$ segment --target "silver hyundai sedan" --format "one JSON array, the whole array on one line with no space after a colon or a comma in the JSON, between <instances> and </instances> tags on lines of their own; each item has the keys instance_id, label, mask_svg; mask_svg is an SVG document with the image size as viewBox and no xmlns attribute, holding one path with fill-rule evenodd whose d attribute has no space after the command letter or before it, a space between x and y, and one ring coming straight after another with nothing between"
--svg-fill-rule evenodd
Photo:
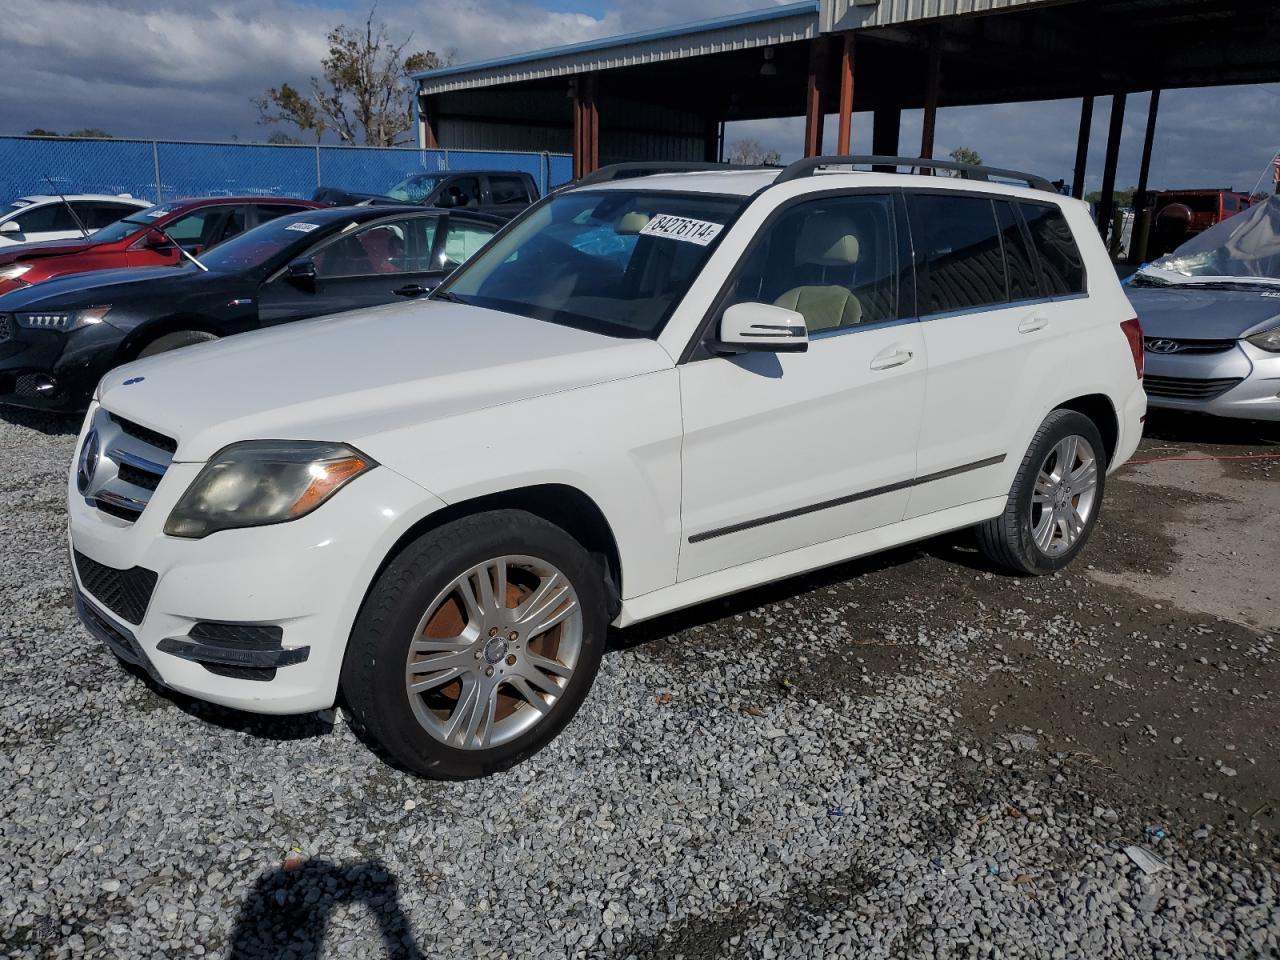
<instances>
[{"instance_id":1,"label":"silver hyundai sedan","mask_svg":"<svg viewBox=\"0 0 1280 960\"><path fill-rule=\"evenodd\" d=\"M1246 419L1280 421L1280 197L1274 197L1205 231L1172 253L1139 271L1128 281L1127 292L1141 322L1145 343L1146 374L1144 383L1150 406Z\"/></svg>"}]
</instances>

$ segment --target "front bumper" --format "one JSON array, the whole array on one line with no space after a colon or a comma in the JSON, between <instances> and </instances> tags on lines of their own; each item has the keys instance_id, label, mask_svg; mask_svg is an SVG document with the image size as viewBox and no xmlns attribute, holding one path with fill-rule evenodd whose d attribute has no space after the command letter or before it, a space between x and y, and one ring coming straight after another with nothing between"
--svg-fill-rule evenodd
<instances>
[{"instance_id":1,"label":"front bumper","mask_svg":"<svg viewBox=\"0 0 1280 960\"><path fill-rule=\"evenodd\" d=\"M1211 354L1156 354L1148 351L1145 355L1145 369L1150 407L1199 413L1224 417L1273 421L1280 420L1280 354L1263 351L1244 340L1229 350ZM1210 396L1199 398L1177 394L1195 393L1197 383ZM1206 385L1212 381L1220 385L1209 389Z\"/></svg>"},{"instance_id":2,"label":"front bumper","mask_svg":"<svg viewBox=\"0 0 1280 960\"><path fill-rule=\"evenodd\" d=\"M155 574L154 588L130 609L95 581L102 596L95 596L74 560L71 564L79 609L85 625L123 659L144 668L159 684L204 700L257 713L292 714L327 708L334 704L346 644L363 599L382 562L401 535L421 517L445 504L385 466L359 477L316 511L296 521L263 527L223 531L197 541L164 536L162 526L174 504L199 471L201 463L173 463L140 516L133 524L95 509L76 491L74 469L68 481L70 543L74 553L116 571L144 570ZM245 650L228 643L193 645L198 623L274 630L278 648ZM221 651L221 661L207 662L209 650ZM121 610L139 619L135 624L124 618Z\"/></svg>"},{"instance_id":3,"label":"front bumper","mask_svg":"<svg viewBox=\"0 0 1280 960\"><path fill-rule=\"evenodd\" d=\"M105 322L63 333L55 330L36 330L20 327L12 315L4 317L4 335L0 340L0 404L54 412L79 412L85 409L99 380L111 366L125 333Z\"/></svg>"}]
</instances>

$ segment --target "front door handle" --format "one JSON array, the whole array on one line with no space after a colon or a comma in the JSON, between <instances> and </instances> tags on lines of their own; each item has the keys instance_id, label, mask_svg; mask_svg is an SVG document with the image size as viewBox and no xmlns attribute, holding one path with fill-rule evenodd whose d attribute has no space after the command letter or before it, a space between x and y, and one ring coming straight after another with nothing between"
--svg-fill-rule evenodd
<instances>
[{"instance_id":1,"label":"front door handle","mask_svg":"<svg viewBox=\"0 0 1280 960\"><path fill-rule=\"evenodd\" d=\"M913 359L914 353L910 350L899 348L894 348L877 355L870 361L870 369L874 371L886 370L904 365Z\"/></svg>"},{"instance_id":2,"label":"front door handle","mask_svg":"<svg viewBox=\"0 0 1280 960\"><path fill-rule=\"evenodd\" d=\"M1018 331L1024 334L1038 331L1046 327L1049 322L1048 318L1043 316L1036 316L1025 319L1018 324Z\"/></svg>"}]
</instances>

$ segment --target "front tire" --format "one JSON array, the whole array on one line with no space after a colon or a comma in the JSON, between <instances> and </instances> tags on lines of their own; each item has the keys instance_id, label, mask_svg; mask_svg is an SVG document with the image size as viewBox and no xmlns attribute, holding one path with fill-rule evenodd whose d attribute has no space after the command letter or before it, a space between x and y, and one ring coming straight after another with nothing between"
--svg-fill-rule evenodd
<instances>
[{"instance_id":1,"label":"front tire","mask_svg":"<svg viewBox=\"0 0 1280 960\"><path fill-rule=\"evenodd\" d=\"M1106 449L1094 422L1078 412L1060 409L1050 413L1036 433L1014 479L1003 514L976 527L978 545L989 559L1015 572L1027 575L1045 575L1063 568L1085 547L1095 525L1105 491Z\"/></svg>"},{"instance_id":2,"label":"front tire","mask_svg":"<svg viewBox=\"0 0 1280 960\"><path fill-rule=\"evenodd\" d=\"M547 745L578 711L600 666L607 626L602 572L587 552L562 529L521 510L502 510L457 520L425 534L402 550L375 582L352 631L340 681L355 723L394 760L415 773L448 779L474 778L509 768Z\"/></svg>"}]
</instances>

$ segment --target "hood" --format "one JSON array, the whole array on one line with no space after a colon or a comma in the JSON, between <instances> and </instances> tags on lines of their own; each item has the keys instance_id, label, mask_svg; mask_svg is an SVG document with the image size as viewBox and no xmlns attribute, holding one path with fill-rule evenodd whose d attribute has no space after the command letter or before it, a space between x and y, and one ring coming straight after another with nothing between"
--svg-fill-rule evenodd
<instances>
[{"instance_id":1,"label":"hood","mask_svg":"<svg viewBox=\"0 0 1280 960\"><path fill-rule=\"evenodd\" d=\"M113 300L147 293L155 283L177 279L187 284L200 282L203 277L224 277L213 272L203 273L192 267L173 267L161 266L112 269L57 276L5 294L2 303L4 311L86 306L109 303Z\"/></svg>"},{"instance_id":2,"label":"hood","mask_svg":"<svg viewBox=\"0 0 1280 960\"><path fill-rule=\"evenodd\" d=\"M423 301L391 305L290 324L183 349L118 368L103 379L100 400L110 411L178 439L177 461L204 461L227 444L245 439L312 439L349 442L380 460L378 435L429 420L439 420L506 403L670 368L674 361L655 341L619 339L491 310L440 301Z\"/></svg>"},{"instance_id":3,"label":"hood","mask_svg":"<svg viewBox=\"0 0 1280 960\"><path fill-rule=\"evenodd\" d=\"M1180 287L1126 287L1126 293L1136 311L1145 337L1212 340L1219 339L1237 339L1280 323L1280 291L1200 289L1187 285Z\"/></svg>"},{"instance_id":4,"label":"hood","mask_svg":"<svg viewBox=\"0 0 1280 960\"><path fill-rule=\"evenodd\" d=\"M22 243L0 248L0 265L5 265L26 260L68 254L82 253L97 245L82 239L63 239Z\"/></svg>"}]
</instances>

